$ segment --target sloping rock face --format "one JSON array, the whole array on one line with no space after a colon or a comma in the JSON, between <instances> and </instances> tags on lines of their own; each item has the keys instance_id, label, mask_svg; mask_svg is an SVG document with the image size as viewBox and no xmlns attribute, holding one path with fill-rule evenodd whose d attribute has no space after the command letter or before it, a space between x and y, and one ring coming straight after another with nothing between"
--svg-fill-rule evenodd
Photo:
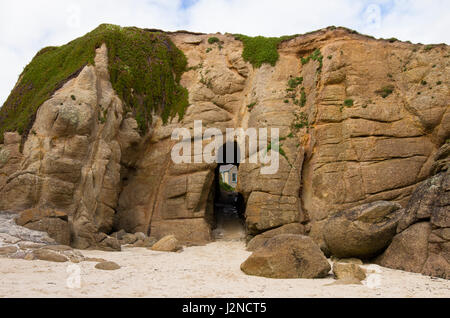
<instances>
[{"instance_id":1,"label":"sloping rock face","mask_svg":"<svg viewBox=\"0 0 450 318\"><path fill-rule=\"evenodd\" d=\"M112 89L107 68L107 49L104 45L97 50L95 66L86 66L76 78L70 80L47 101L39 109L31 132L23 147L22 159L19 168L9 175L0 192L0 210L19 211L30 208L59 210L68 213L71 222L74 240L72 244L79 248L110 246L98 232L111 232L120 190L121 181L120 177L122 150L127 150L131 143L139 141L139 135L134 129L137 125L126 118L120 100ZM6 145L7 151L11 148L17 149L21 141L16 138Z\"/></svg>"},{"instance_id":2,"label":"sloping rock face","mask_svg":"<svg viewBox=\"0 0 450 318\"><path fill-rule=\"evenodd\" d=\"M176 142L170 139L174 128L186 128L193 132L194 120L202 120L203 128L216 128L223 132L228 128L280 128L280 167L276 175L261 175L262 164L242 163L239 167L239 182L237 189L245 199L247 228L250 235L257 235L287 224L300 223L313 231L324 250L323 226L329 216L337 212L378 201L389 201L405 207L415 188L431 174L436 152L450 136L449 85L450 49L445 45L431 47L372 39L341 28L329 28L281 42L278 49L279 59L275 66L265 64L256 69L242 58L243 43L230 35L200 35L181 32L167 34L188 59L190 69L182 75L181 84L188 89L190 106L182 120L175 118L165 125L155 115L152 129L144 138L138 135L136 121L124 111L124 105L112 88L109 79L105 45L98 49L94 66L86 66L39 108L34 124L20 152L20 136L9 133L0 149L0 210L51 209L68 213L73 245L80 248L102 247L115 249L119 244L107 235L114 231L141 232L159 239L172 234L184 245L210 242L214 213L214 184L216 163L175 164L171 159L171 151ZM221 43L209 44L208 38L216 36ZM247 158L258 154L241 148Z\"/></svg>"},{"instance_id":3,"label":"sloping rock face","mask_svg":"<svg viewBox=\"0 0 450 318\"><path fill-rule=\"evenodd\" d=\"M439 152L436 158L436 175L421 184L414 193L406 210L405 216L401 221L397 230L399 234L394 239L389 248L376 260L380 265L392 268L421 273L426 275L450 279L450 167L448 159L450 158L450 144L446 144Z\"/></svg>"}]
</instances>

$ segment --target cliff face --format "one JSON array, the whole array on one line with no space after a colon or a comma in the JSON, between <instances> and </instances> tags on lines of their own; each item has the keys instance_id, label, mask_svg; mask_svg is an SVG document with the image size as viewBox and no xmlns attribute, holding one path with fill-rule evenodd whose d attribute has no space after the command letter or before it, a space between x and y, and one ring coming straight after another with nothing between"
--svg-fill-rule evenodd
<instances>
[{"instance_id":1,"label":"cliff face","mask_svg":"<svg viewBox=\"0 0 450 318\"><path fill-rule=\"evenodd\" d=\"M202 120L205 128L218 128L224 132L228 128L280 128L280 171L274 175L261 175L259 165L244 163L240 165L238 190L245 198L247 228L252 235L287 224L300 222L306 225L317 242L322 242L322 223L335 212L380 200L397 202L405 208L416 186L430 176L436 153L450 137L450 50L447 45L427 46L373 39L338 28L330 28L306 35L287 38L278 45L279 58L274 66L266 63L257 68L243 58L244 43L231 35L200 35L181 32L168 34L173 43L186 55L189 67L179 82L189 91L189 107L181 121L175 118L165 124L155 115L149 132L143 137L139 136L137 120L126 112L109 79L106 44L97 50L94 66L87 66L40 107L31 131L19 153L20 137L9 134L0 153L0 210L20 211L32 207L58 209L68 213L73 225L73 245L84 248L95 245L114 229L123 229L129 232L145 232L157 237L174 234L185 243L200 244L210 241L213 219L215 164L173 164L170 154L175 143L170 137L174 128L193 128L194 120Z\"/></svg>"}]
</instances>

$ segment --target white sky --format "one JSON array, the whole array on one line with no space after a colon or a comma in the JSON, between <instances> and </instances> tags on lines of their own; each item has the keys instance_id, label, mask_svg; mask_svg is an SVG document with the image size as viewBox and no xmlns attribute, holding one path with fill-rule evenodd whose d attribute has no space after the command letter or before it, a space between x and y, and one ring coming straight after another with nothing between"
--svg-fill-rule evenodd
<instances>
[{"instance_id":1,"label":"white sky","mask_svg":"<svg viewBox=\"0 0 450 318\"><path fill-rule=\"evenodd\" d=\"M222 32L239 33L251 35L278 36L310 32L330 25L343 26L356 30L361 33L386 38L395 37L402 40L409 40L415 43L450 43L450 0L68 0L0 0L0 106L4 103L24 67L41 48L51 45L62 45L92 30L102 23L163 29L168 31L185 30L209 33Z\"/></svg>"}]
</instances>

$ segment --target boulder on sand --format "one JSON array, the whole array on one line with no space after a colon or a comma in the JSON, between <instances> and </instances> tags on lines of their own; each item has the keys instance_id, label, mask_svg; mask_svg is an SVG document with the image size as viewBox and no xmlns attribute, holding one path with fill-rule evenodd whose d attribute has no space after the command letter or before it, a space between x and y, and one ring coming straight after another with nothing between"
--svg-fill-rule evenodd
<instances>
[{"instance_id":1,"label":"boulder on sand","mask_svg":"<svg viewBox=\"0 0 450 318\"><path fill-rule=\"evenodd\" d=\"M248 251L254 251L263 245L269 240L274 237L279 235L286 234L305 235L305 228L302 224L298 223L293 223L275 229L270 231L268 231L255 237L248 243L247 248Z\"/></svg>"},{"instance_id":2,"label":"boulder on sand","mask_svg":"<svg viewBox=\"0 0 450 318\"><path fill-rule=\"evenodd\" d=\"M311 238L301 235L284 234L275 237L266 242L263 246L256 250L241 266L241 270L248 275L265 277L270 278L286 279L305 278L309 279L326 277L331 270L331 266L318 246Z\"/></svg>"},{"instance_id":3,"label":"boulder on sand","mask_svg":"<svg viewBox=\"0 0 450 318\"><path fill-rule=\"evenodd\" d=\"M355 280L360 282L366 279L366 273L359 265L350 263L334 263L333 267L333 271L335 275L336 279L340 280L349 281L355 281Z\"/></svg>"},{"instance_id":4,"label":"boulder on sand","mask_svg":"<svg viewBox=\"0 0 450 318\"><path fill-rule=\"evenodd\" d=\"M390 202L380 201L361 206L350 210L344 210L333 215L327 220L324 230L324 238L328 248L333 256L340 258L356 258L367 259L379 255L388 247L396 233L397 226L400 219L404 212L399 204Z\"/></svg>"},{"instance_id":5,"label":"boulder on sand","mask_svg":"<svg viewBox=\"0 0 450 318\"><path fill-rule=\"evenodd\" d=\"M182 247L179 242L174 235L170 235L163 238L155 244L153 246L151 249L154 251L165 252L176 252L181 251Z\"/></svg>"},{"instance_id":6,"label":"boulder on sand","mask_svg":"<svg viewBox=\"0 0 450 318\"><path fill-rule=\"evenodd\" d=\"M100 270L111 271L117 270L121 268L119 265L113 262L101 262L96 265L95 268Z\"/></svg>"}]
</instances>

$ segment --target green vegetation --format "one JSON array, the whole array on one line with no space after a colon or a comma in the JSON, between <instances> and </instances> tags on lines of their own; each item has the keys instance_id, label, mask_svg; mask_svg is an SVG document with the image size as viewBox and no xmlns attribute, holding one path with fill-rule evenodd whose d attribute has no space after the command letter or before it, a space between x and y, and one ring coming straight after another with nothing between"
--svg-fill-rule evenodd
<instances>
[{"instance_id":1,"label":"green vegetation","mask_svg":"<svg viewBox=\"0 0 450 318\"><path fill-rule=\"evenodd\" d=\"M386 98L394 92L395 87L392 85L388 85L375 92L377 94L384 98Z\"/></svg>"},{"instance_id":2,"label":"green vegetation","mask_svg":"<svg viewBox=\"0 0 450 318\"><path fill-rule=\"evenodd\" d=\"M302 65L306 65L311 60L319 62L319 66L317 70L317 72L321 72L323 65L323 57L321 53L320 49L316 49L311 55L306 58L301 58L301 61Z\"/></svg>"},{"instance_id":3,"label":"green vegetation","mask_svg":"<svg viewBox=\"0 0 450 318\"><path fill-rule=\"evenodd\" d=\"M288 84L289 88L294 89L296 88L303 83L303 77L295 77L297 78L293 78L289 80Z\"/></svg>"},{"instance_id":4,"label":"green vegetation","mask_svg":"<svg viewBox=\"0 0 450 318\"><path fill-rule=\"evenodd\" d=\"M212 48L207 48L206 53L210 53L212 50Z\"/></svg>"},{"instance_id":5,"label":"green vegetation","mask_svg":"<svg viewBox=\"0 0 450 318\"><path fill-rule=\"evenodd\" d=\"M344 101L344 105L347 107L352 107L354 104L354 100L352 99L347 99Z\"/></svg>"},{"instance_id":6,"label":"green vegetation","mask_svg":"<svg viewBox=\"0 0 450 318\"><path fill-rule=\"evenodd\" d=\"M281 42L294 38L297 35L291 36L285 36L277 38L275 37L262 37L264 36L251 37L239 34L235 34L234 36L236 40L243 42L244 48L242 56L244 60L251 63L255 68L259 68L265 63L274 66L279 58L278 47Z\"/></svg>"},{"instance_id":7,"label":"green vegetation","mask_svg":"<svg viewBox=\"0 0 450 318\"><path fill-rule=\"evenodd\" d=\"M308 128L309 128L310 124L309 126L308 116L306 113L302 112L299 114L295 114L296 119L295 120L293 124L293 129L294 131L298 131L299 129Z\"/></svg>"},{"instance_id":8,"label":"green vegetation","mask_svg":"<svg viewBox=\"0 0 450 318\"><path fill-rule=\"evenodd\" d=\"M254 102L248 105L247 106L249 110L252 110L257 104L257 102Z\"/></svg>"},{"instance_id":9,"label":"green vegetation","mask_svg":"<svg viewBox=\"0 0 450 318\"><path fill-rule=\"evenodd\" d=\"M221 180L219 181L221 189L226 192L235 192L235 188L234 188L228 184L224 182Z\"/></svg>"},{"instance_id":10,"label":"green vegetation","mask_svg":"<svg viewBox=\"0 0 450 318\"><path fill-rule=\"evenodd\" d=\"M278 144L278 153L285 158L289 165L292 166L286 153L282 147L282 145L280 144ZM272 151L270 150L275 150L274 147L273 143L270 143L267 148L267 152ZM287 138L280 138L280 142L285 140ZM277 145L276 143L275 145Z\"/></svg>"},{"instance_id":11,"label":"green vegetation","mask_svg":"<svg viewBox=\"0 0 450 318\"><path fill-rule=\"evenodd\" d=\"M440 85L442 84L442 81L439 81L435 84Z\"/></svg>"},{"instance_id":12,"label":"green vegetation","mask_svg":"<svg viewBox=\"0 0 450 318\"><path fill-rule=\"evenodd\" d=\"M433 49L433 45L427 45L426 47L425 45L424 51L431 51L429 50Z\"/></svg>"},{"instance_id":13,"label":"green vegetation","mask_svg":"<svg viewBox=\"0 0 450 318\"><path fill-rule=\"evenodd\" d=\"M300 99L297 99L298 90L298 86L300 86L303 82L303 77L297 77L295 78L291 78L288 82L288 88L285 90L289 93L286 96L286 98L291 98L295 106L296 105L303 107L306 105L306 96L305 89L306 88L302 87L300 92L301 96ZM289 104L289 100L286 99L284 102Z\"/></svg>"},{"instance_id":14,"label":"green vegetation","mask_svg":"<svg viewBox=\"0 0 450 318\"><path fill-rule=\"evenodd\" d=\"M158 32L152 32L136 28L123 28L118 26L103 24L93 31L61 47L51 47L45 48L38 52L30 64L26 66L16 86L0 111L0 143L5 131L17 131L26 135L31 128L38 108L58 89L68 80L78 74L85 65L94 65L95 50L104 43L108 46L109 69L112 85L115 90L124 103L126 110L132 112L138 122L141 133L145 133L152 120L151 116L152 112L160 113L166 123L170 117L178 115L182 118L188 105L188 91L180 85L180 79L187 66L187 61L184 55L165 34Z\"/></svg>"},{"instance_id":15,"label":"green vegetation","mask_svg":"<svg viewBox=\"0 0 450 318\"><path fill-rule=\"evenodd\" d=\"M387 42L393 43L398 41L398 39L394 38L390 38L386 40L389 41Z\"/></svg>"},{"instance_id":16,"label":"green vegetation","mask_svg":"<svg viewBox=\"0 0 450 318\"><path fill-rule=\"evenodd\" d=\"M307 99L306 93L304 87L302 87L301 93L300 106L303 107L306 105Z\"/></svg>"},{"instance_id":17,"label":"green vegetation","mask_svg":"<svg viewBox=\"0 0 450 318\"><path fill-rule=\"evenodd\" d=\"M218 43L221 41L216 37L211 37L208 39L208 43L212 45L216 43Z\"/></svg>"},{"instance_id":18,"label":"green vegetation","mask_svg":"<svg viewBox=\"0 0 450 318\"><path fill-rule=\"evenodd\" d=\"M423 80L421 81L421 85L426 86L428 84L427 81Z\"/></svg>"}]
</instances>

